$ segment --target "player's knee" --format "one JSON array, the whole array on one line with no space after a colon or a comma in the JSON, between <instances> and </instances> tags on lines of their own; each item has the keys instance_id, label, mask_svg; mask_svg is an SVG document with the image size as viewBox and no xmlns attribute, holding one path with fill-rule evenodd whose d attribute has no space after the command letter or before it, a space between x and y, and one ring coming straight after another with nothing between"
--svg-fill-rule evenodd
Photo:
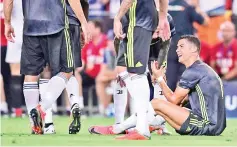
<instances>
[{"instance_id":1,"label":"player's knee","mask_svg":"<svg viewBox=\"0 0 237 147\"><path fill-rule=\"evenodd\" d=\"M163 102L165 101L158 99L153 99L151 102L152 106L155 111L160 111L162 108L164 104Z\"/></svg>"},{"instance_id":2,"label":"player's knee","mask_svg":"<svg viewBox=\"0 0 237 147\"><path fill-rule=\"evenodd\" d=\"M66 77L67 80L69 80L73 74L73 72L67 73L63 73L65 72L62 73L64 77Z\"/></svg>"},{"instance_id":3,"label":"player's knee","mask_svg":"<svg viewBox=\"0 0 237 147\"><path fill-rule=\"evenodd\" d=\"M26 75L24 81L25 82L38 82L38 76L36 76Z\"/></svg>"}]
</instances>

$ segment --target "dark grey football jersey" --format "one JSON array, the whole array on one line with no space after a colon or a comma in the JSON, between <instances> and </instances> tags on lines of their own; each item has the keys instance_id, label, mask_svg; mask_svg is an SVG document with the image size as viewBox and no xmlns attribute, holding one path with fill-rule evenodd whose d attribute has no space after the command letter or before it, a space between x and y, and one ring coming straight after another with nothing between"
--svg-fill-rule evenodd
<instances>
[{"instance_id":1,"label":"dark grey football jersey","mask_svg":"<svg viewBox=\"0 0 237 147\"><path fill-rule=\"evenodd\" d=\"M190 89L188 96L191 105L192 111L194 114L199 116L203 118L205 122L206 123L210 125L210 130L208 130L214 133L212 134L219 134L225 129L226 125L225 102L223 91L223 86L222 82L220 78L214 70L209 66L201 61L198 60L192 65L185 70L182 75L179 82L179 86L186 89Z\"/></svg>"},{"instance_id":2,"label":"dark grey football jersey","mask_svg":"<svg viewBox=\"0 0 237 147\"><path fill-rule=\"evenodd\" d=\"M150 31L154 31L156 29L157 25L157 21L158 17L156 8L154 0L135 0L132 6L122 19L123 28L128 27L129 25L133 26L137 26L141 27Z\"/></svg>"},{"instance_id":3,"label":"dark grey football jersey","mask_svg":"<svg viewBox=\"0 0 237 147\"><path fill-rule=\"evenodd\" d=\"M37 36L54 34L62 30L64 28L69 26L65 24L68 23L68 19L65 19L66 11L66 0L22 0L23 11L24 19L24 34L26 35L33 36Z\"/></svg>"}]
</instances>

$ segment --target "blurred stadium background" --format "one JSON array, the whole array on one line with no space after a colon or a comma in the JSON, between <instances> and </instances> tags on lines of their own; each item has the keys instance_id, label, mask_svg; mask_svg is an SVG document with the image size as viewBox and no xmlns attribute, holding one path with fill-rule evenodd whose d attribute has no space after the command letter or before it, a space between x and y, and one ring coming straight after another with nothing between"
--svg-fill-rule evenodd
<instances>
[{"instance_id":1,"label":"blurred stadium background","mask_svg":"<svg viewBox=\"0 0 237 147\"><path fill-rule=\"evenodd\" d=\"M89 21L91 21L93 37L92 46L94 47L84 47L82 50L82 58L85 64L85 68L77 72L81 75L83 83L82 97L84 102L82 126L82 132L77 136L72 137L67 135L68 116L70 113L70 106L67 99L67 93L63 93L53 107L54 117L55 115L56 132L60 135L55 138L50 136L41 136L37 138L36 145L47 143L49 145L106 145L103 140L108 141L108 145L135 145L133 142L121 143L111 141L112 137L101 137L90 136L87 132L88 125L99 124L112 124L114 112L112 99L113 87L113 81L109 79L104 81L100 79L100 72L103 72L103 64L112 65L113 59L105 63L102 60L108 56L114 57L113 36L113 18L118 10L120 4L120 0L89 0ZM140 145L164 145L237 145L236 139L237 133L236 121L237 115L237 40L233 34L237 28L237 0L186 0L186 2L196 8L208 22L207 26L193 23L193 32L200 38L202 45L201 57L203 61L212 66L215 71L222 77L225 93L227 118L229 119L227 128L223 135L217 138L211 137L187 137L183 138L179 136L173 131L174 137L153 137L152 142L139 144ZM7 60L7 55L13 53L8 51L8 46L12 46L5 40L4 31L3 0L1 0L0 6L1 14L1 108L1 136L3 145L34 145L37 136L33 137L31 135L32 142L28 143L25 139L29 132L28 120L24 102L24 97L22 93L22 86L18 87L17 83L22 83L22 78L19 74L19 63L15 63ZM13 12L16 18L14 24L16 35L21 33L22 16L20 16L20 8ZM225 37L230 38L234 41L228 47L220 49L220 46L225 43ZM180 15L175 15L177 12L170 7L169 12L172 11L173 17L180 17L175 19L183 19ZM235 25L235 30L230 27L226 21L231 22ZM133 112L128 105L127 111L127 115ZM18 53L20 53L21 44L13 46L19 49ZM47 71L45 77L50 77L50 73ZM82 143L76 144L78 137ZM100 46L93 43L101 41ZM187 143L182 143L183 139ZM168 59L168 66L170 61ZM96 53L92 52L93 49ZM21 5L17 5L19 8ZM223 23L228 25L222 25Z\"/></svg>"}]
</instances>

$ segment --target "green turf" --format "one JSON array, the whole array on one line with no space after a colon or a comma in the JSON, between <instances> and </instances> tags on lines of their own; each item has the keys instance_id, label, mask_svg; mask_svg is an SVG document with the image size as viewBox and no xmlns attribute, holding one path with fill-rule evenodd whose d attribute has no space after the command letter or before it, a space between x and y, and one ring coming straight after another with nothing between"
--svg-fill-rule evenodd
<instances>
[{"instance_id":1,"label":"green turf","mask_svg":"<svg viewBox=\"0 0 237 147\"><path fill-rule=\"evenodd\" d=\"M233 120L228 120L227 128L221 136L214 137L200 136L181 136L177 134L170 127L169 130L174 134L171 136L159 136L155 134L152 134L152 139L148 141L119 141L114 139L114 136L106 136L92 135L88 133L87 128L92 125L108 125L113 123L113 119L97 118L88 118L82 121L82 129L79 134L75 135L69 135L68 131L69 117L55 117L55 126L57 134L53 135L30 135L29 131L28 118L21 119L19 118L10 118L12 119L2 118L1 121L1 145L7 146L10 145L14 146L18 145L27 146L47 146L45 145L54 146L174 146L205 146L203 145L212 146L237 146L237 119Z\"/></svg>"}]
</instances>

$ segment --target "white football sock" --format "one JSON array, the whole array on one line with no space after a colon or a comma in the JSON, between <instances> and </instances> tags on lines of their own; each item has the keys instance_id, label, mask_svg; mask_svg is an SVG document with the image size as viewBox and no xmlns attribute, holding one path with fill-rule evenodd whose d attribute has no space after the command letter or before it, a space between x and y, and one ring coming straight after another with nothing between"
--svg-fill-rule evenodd
<instances>
[{"instance_id":1,"label":"white football sock","mask_svg":"<svg viewBox=\"0 0 237 147\"><path fill-rule=\"evenodd\" d=\"M39 83L39 87L40 95L42 96L47 90L49 83L49 79L40 79ZM46 125L48 123L53 123L53 116L51 115L53 115L52 111L52 107L51 107L45 111L45 115L46 113L45 117L45 121ZM41 98L42 100L42 97Z\"/></svg>"},{"instance_id":2,"label":"white football sock","mask_svg":"<svg viewBox=\"0 0 237 147\"><path fill-rule=\"evenodd\" d=\"M71 77L67 83L66 88L70 104L72 107L74 104L78 104L80 108L84 108L83 98L79 96L79 85L77 79L73 76L71 76ZM80 100L81 99L83 100Z\"/></svg>"},{"instance_id":3,"label":"white football sock","mask_svg":"<svg viewBox=\"0 0 237 147\"><path fill-rule=\"evenodd\" d=\"M39 82L39 89L40 95L41 95L46 92L46 91L48 87L48 83L50 79L40 79Z\"/></svg>"},{"instance_id":4,"label":"white football sock","mask_svg":"<svg viewBox=\"0 0 237 147\"><path fill-rule=\"evenodd\" d=\"M136 114L134 114L132 115L123 122L121 124L117 124L113 126L113 132L118 134L124 131L125 130L135 127L137 122L137 118ZM158 115L155 116L155 112L153 108L152 107L151 103L149 103L148 114L148 124L151 125L155 126L159 125L158 126L162 125L165 121L164 118Z\"/></svg>"},{"instance_id":5,"label":"white football sock","mask_svg":"<svg viewBox=\"0 0 237 147\"><path fill-rule=\"evenodd\" d=\"M26 106L27 108L28 114L30 114L30 112L33 108L37 108L36 107L39 103L39 91L38 82L24 82L23 87L23 91L25 99Z\"/></svg>"},{"instance_id":6,"label":"white football sock","mask_svg":"<svg viewBox=\"0 0 237 147\"><path fill-rule=\"evenodd\" d=\"M42 101L40 103L42 110L45 111L50 108L52 107L52 105L57 99L61 94L65 87L67 82L67 78L61 73L58 74L50 79L48 87L45 93L43 93L41 97L42 99Z\"/></svg>"},{"instance_id":7,"label":"white football sock","mask_svg":"<svg viewBox=\"0 0 237 147\"><path fill-rule=\"evenodd\" d=\"M159 115L156 115L156 114L151 104L152 103L149 103L148 110L148 121L149 125L155 126L163 124L165 121L165 119Z\"/></svg>"},{"instance_id":8,"label":"white football sock","mask_svg":"<svg viewBox=\"0 0 237 147\"><path fill-rule=\"evenodd\" d=\"M46 110L45 113L46 113L45 117L45 121L46 125L48 123L53 123L53 117L52 108L50 108Z\"/></svg>"},{"instance_id":9,"label":"white football sock","mask_svg":"<svg viewBox=\"0 0 237 147\"><path fill-rule=\"evenodd\" d=\"M125 82L129 92L132 98L134 98L134 104L137 116L136 130L140 133L147 136L150 136L149 128L148 124L148 120L147 116L149 100L150 95L150 91L148 82L147 77L145 74L141 74L141 75L134 74L130 76L129 75L127 72L122 72L124 73L120 73L120 75Z\"/></svg>"},{"instance_id":10,"label":"white football sock","mask_svg":"<svg viewBox=\"0 0 237 147\"><path fill-rule=\"evenodd\" d=\"M159 125L160 125L164 123L165 121L165 119L159 115L155 115L155 117L154 117L151 115L149 115L149 125L154 125L152 126ZM167 101L166 97L164 96L161 88L160 87L158 83L154 83L156 84L153 84L154 88L154 98L157 98ZM154 109L152 107L150 103L149 109L150 111L154 111L154 113L155 113ZM151 108L153 109L150 109Z\"/></svg>"},{"instance_id":11,"label":"white football sock","mask_svg":"<svg viewBox=\"0 0 237 147\"><path fill-rule=\"evenodd\" d=\"M118 124L123 122L124 121L124 117L127 103L127 88L125 86L121 87L119 82L116 82L114 89L114 93L113 96L114 100L115 116L115 124Z\"/></svg>"},{"instance_id":12,"label":"white football sock","mask_svg":"<svg viewBox=\"0 0 237 147\"><path fill-rule=\"evenodd\" d=\"M136 113L135 111L134 98L130 97L129 100L129 106L130 114L132 115Z\"/></svg>"},{"instance_id":13,"label":"white football sock","mask_svg":"<svg viewBox=\"0 0 237 147\"><path fill-rule=\"evenodd\" d=\"M118 134L124 131L125 130L135 127L137 122L137 118L136 114L134 114L132 115L123 122L121 124L117 124L113 126L113 132L117 134Z\"/></svg>"},{"instance_id":14,"label":"white football sock","mask_svg":"<svg viewBox=\"0 0 237 147\"><path fill-rule=\"evenodd\" d=\"M159 98L160 99L167 100L165 96L163 94L162 90L159 85L158 83L155 83L153 84L154 88L154 98Z\"/></svg>"},{"instance_id":15,"label":"white football sock","mask_svg":"<svg viewBox=\"0 0 237 147\"><path fill-rule=\"evenodd\" d=\"M28 114L29 115L30 115L30 111L34 108L36 108L36 107L39 103L39 91L38 82L24 82L23 87L23 92L25 99L26 106ZM33 121L30 116L29 117L31 128L33 125Z\"/></svg>"}]
</instances>

